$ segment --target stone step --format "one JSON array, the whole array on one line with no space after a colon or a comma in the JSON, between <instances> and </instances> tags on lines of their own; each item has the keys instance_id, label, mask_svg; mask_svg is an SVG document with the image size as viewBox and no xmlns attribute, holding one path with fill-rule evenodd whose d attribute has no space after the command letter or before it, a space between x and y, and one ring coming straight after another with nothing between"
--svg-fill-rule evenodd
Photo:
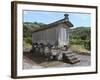
<instances>
[{"instance_id":1,"label":"stone step","mask_svg":"<svg viewBox=\"0 0 100 80\"><path fill-rule=\"evenodd\" d=\"M72 60L77 60L77 58L75 57L71 57L69 58L68 56L68 59L74 61Z\"/></svg>"},{"instance_id":2,"label":"stone step","mask_svg":"<svg viewBox=\"0 0 100 80\"><path fill-rule=\"evenodd\" d=\"M75 53L65 53L65 57L64 58L66 62L73 64L80 62L80 61L76 55Z\"/></svg>"},{"instance_id":3,"label":"stone step","mask_svg":"<svg viewBox=\"0 0 100 80\"><path fill-rule=\"evenodd\" d=\"M67 57L72 57L70 58L75 57L77 57L73 54L69 54L71 55L67 55Z\"/></svg>"},{"instance_id":4,"label":"stone step","mask_svg":"<svg viewBox=\"0 0 100 80\"><path fill-rule=\"evenodd\" d=\"M70 61L72 65L73 64L80 62L81 61L77 59L75 60Z\"/></svg>"}]
</instances>

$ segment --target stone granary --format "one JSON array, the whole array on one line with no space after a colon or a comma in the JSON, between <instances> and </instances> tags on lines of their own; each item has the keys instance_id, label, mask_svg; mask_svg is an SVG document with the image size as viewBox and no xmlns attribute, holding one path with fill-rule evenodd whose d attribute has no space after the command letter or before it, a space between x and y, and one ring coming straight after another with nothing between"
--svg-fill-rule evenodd
<instances>
[{"instance_id":1,"label":"stone granary","mask_svg":"<svg viewBox=\"0 0 100 80\"><path fill-rule=\"evenodd\" d=\"M73 27L73 24L69 21L68 14L63 15L66 16L62 19L57 21L43 26L44 27L40 26L42 27L38 29L33 31L32 34L32 43L39 43L48 44L48 43L54 46L55 45L59 47L63 47L64 45L68 45L69 43L69 31L70 27Z\"/></svg>"},{"instance_id":2,"label":"stone granary","mask_svg":"<svg viewBox=\"0 0 100 80\"><path fill-rule=\"evenodd\" d=\"M72 53L67 51L67 47L69 43L69 31L72 26L73 28L73 24L69 21L68 14L63 15L65 16L64 18L55 22L45 25L41 26L42 27L33 31L32 32L32 52L37 55L40 56L40 55L42 56L46 56L48 60L49 58L50 60L53 59L59 60L63 60L67 62L68 61L71 63L75 63L80 61L76 59L78 58L73 57L73 54ZM69 55L71 56L68 56Z\"/></svg>"}]
</instances>

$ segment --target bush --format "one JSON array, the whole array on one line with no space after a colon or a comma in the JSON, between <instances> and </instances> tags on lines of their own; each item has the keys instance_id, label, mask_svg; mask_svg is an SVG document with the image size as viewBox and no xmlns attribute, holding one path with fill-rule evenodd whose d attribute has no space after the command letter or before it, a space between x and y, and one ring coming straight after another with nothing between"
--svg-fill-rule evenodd
<instances>
[{"instance_id":1,"label":"bush","mask_svg":"<svg viewBox=\"0 0 100 80\"><path fill-rule=\"evenodd\" d=\"M32 41L30 37L22 39L27 43L30 44L32 44Z\"/></svg>"},{"instance_id":2,"label":"bush","mask_svg":"<svg viewBox=\"0 0 100 80\"><path fill-rule=\"evenodd\" d=\"M69 43L72 45L80 45L85 46L83 47L89 50L91 49L91 44L90 46L91 42L91 39L90 41L91 37L90 35L91 33L91 28L89 27L76 27L78 28L74 28L70 30L69 39L70 37L69 41L70 39Z\"/></svg>"},{"instance_id":3,"label":"bush","mask_svg":"<svg viewBox=\"0 0 100 80\"><path fill-rule=\"evenodd\" d=\"M89 50L91 49L90 40L86 40L76 39L71 39L70 42L71 45L80 45L85 46L83 47Z\"/></svg>"}]
</instances>

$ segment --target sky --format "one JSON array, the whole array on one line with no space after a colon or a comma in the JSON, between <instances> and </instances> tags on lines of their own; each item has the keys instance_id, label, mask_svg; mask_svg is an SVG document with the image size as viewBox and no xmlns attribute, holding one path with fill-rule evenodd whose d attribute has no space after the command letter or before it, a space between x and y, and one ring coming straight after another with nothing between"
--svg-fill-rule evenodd
<instances>
[{"instance_id":1,"label":"sky","mask_svg":"<svg viewBox=\"0 0 100 80\"><path fill-rule=\"evenodd\" d=\"M47 24L51 23L64 18L64 14L67 12L54 12L38 11L27 11L29 10L25 11L27 10L23 11L23 22L35 22ZM67 14L69 14L69 20L74 26L75 27L83 27L81 26L87 27L91 27L91 14L87 13L74 13L76 12L70 13L68 11Z\"/></svg>"}]
</instances>

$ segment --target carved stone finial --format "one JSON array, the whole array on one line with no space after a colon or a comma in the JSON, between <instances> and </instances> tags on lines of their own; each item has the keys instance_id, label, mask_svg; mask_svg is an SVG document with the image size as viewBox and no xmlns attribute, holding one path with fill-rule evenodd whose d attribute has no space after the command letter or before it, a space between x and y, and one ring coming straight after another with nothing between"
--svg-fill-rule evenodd
<instances>
[{"instance_id":1,"label":"carved stone finial","mask_svg":"<svg viewBox=\"0 0 100 80\"><path fill-rule=\"evenodd\" d=\"M68 19L69 20L68 16L70 16L68 14L64 14L65 18L64 16L64 19Z\"/></svg>"}]
</instances>

